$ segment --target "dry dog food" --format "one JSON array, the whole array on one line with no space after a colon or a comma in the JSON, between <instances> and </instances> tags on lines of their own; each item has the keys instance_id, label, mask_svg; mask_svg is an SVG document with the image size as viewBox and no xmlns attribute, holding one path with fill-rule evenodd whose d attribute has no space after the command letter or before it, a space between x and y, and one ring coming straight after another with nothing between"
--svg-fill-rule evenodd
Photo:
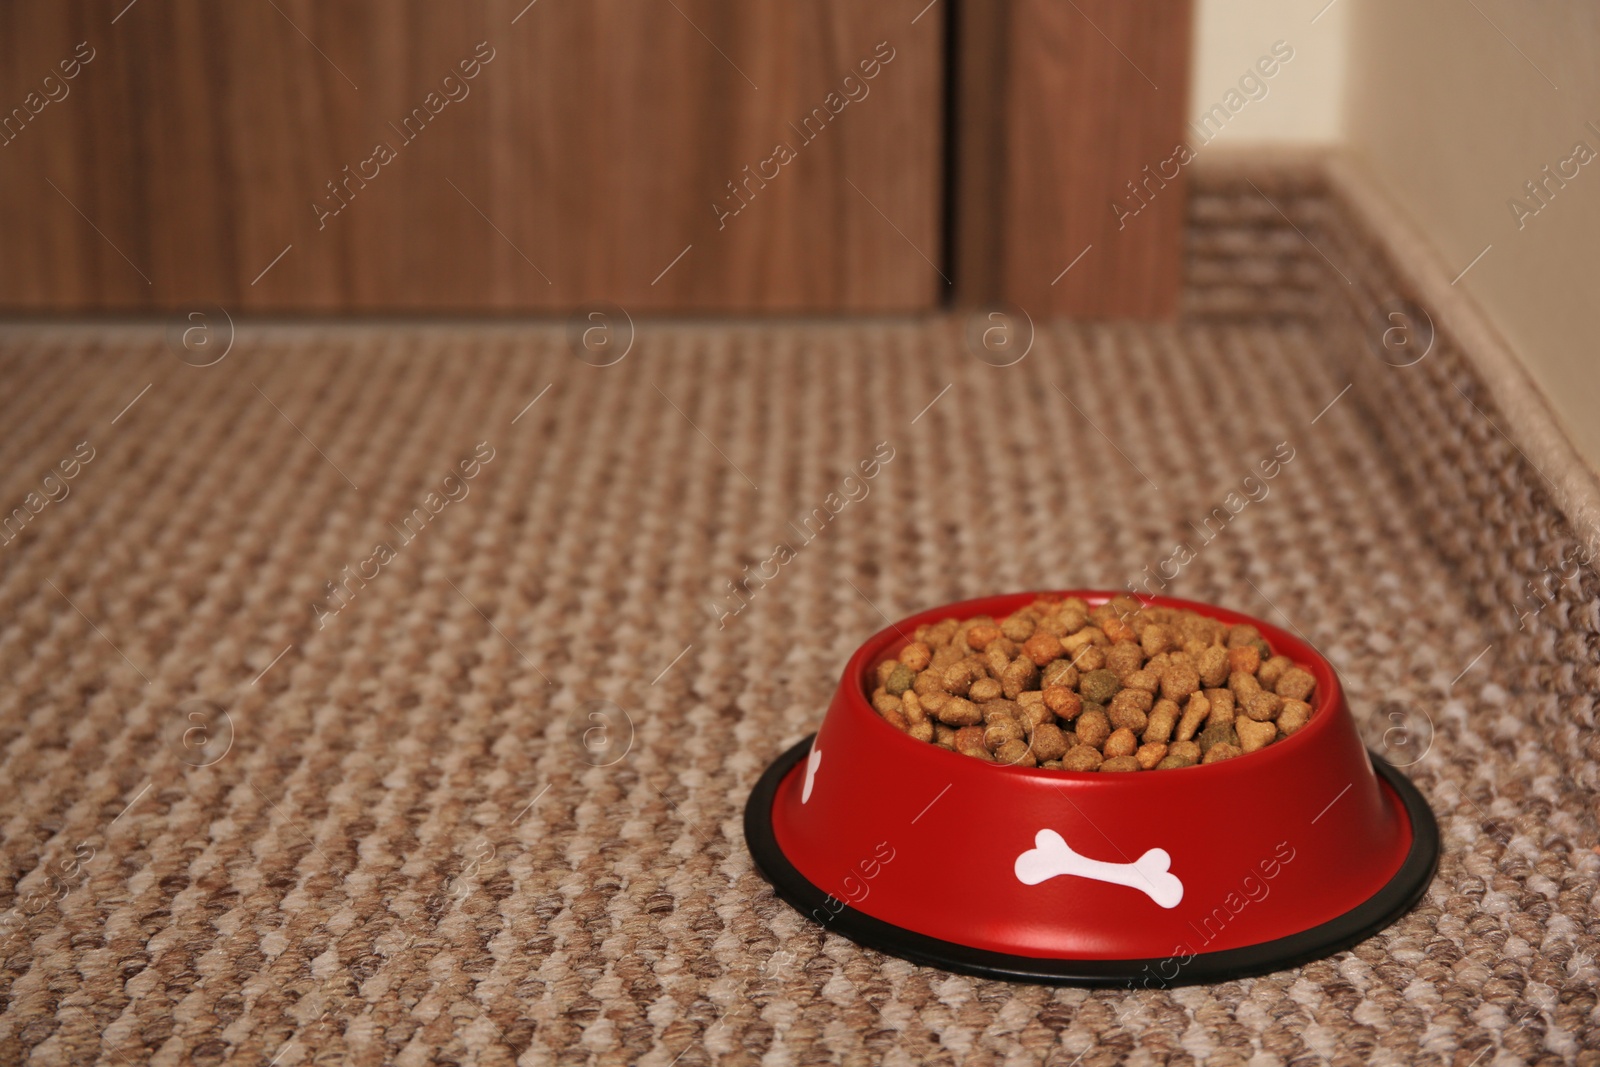
<instances>
[{"instance_id":1,"label":"dry dog food","mask_svg":"<svg viewBox=\"0 0 1600 1067\"><path fill-rule=\"evenodd\" d=\"M1308 669L1273 651L1254 625L1232 625L1183 609L1144 605L1126 596L1092 608L1083 599L1044 597L1000 620L985 616L920 626L898 657L879 664L871 704L886 721L915 738L987 761L1052 769L1107 772L1170 769L1220 762L1259 750L1304 727L1312 716L1316 681Z\"/></svg>"}]
</instances>

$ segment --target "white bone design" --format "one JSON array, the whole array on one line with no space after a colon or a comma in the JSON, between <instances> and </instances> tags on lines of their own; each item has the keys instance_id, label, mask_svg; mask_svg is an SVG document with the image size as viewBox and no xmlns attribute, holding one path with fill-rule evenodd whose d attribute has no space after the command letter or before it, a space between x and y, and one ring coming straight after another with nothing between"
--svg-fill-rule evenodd
<instances>
[{"instance_id":1,"label":"white bone design","mask_svg":"<svg viewBox=\"0 0 1600 1067\"><path fill-rule=\"evenodd\" d=\"M814 745L809 753L802 792L802 804L807 803L813 791L815 777L822 758L822 752Z\"/></svg>"},{"instance_id":2,"label":"white bone design","mask_svg":"<svg viewBox=\"0 0 1600 1067\"><path fill-rule=\"evenodd\" d=\"M1184 893L1182 882L1169 872L1171 860L1167 851L1158 848L1149 850L1132 863L1110 863L1087 858L1075 852L1055 830L1041 829L1036 835L1034 848L1020 854L1015 861L1015 874L1025 885L1036 885L1056 876L1068 874L1123 886L1144 892L1157 904L1166 909L1176 907Z\"/></svg>"}]
</instances>

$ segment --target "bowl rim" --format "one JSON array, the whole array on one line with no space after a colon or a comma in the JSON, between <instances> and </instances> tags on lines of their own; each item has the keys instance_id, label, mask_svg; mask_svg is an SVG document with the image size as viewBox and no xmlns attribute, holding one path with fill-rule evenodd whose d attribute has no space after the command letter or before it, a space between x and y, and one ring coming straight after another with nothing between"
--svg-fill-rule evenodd
<instances>
[{"instance_id":1,"label":"bowl rim","mask_svg":"<svg viewBox=\"0 0 1600 1067\"><path fill-rule=\"evenodd\" d=\"M964 619L981 614L992 614L995 602L1017 600L1012 612L1041 596L1078 597L1095 607L1121 596L1130 596L1145 605L1186 609L1233 625L1248 624L1258 628L1277 654L1289 655L1312 672L1318 686L1310 720L1300 730L1257 751L1215 763L1168 770L1192 773L1227 774L1245 773L1269 759L1292 758L1316 736L1327 731L1345 697L1334 665L1308 641L1261 619L1233 609L1184 598L1106 590L1045 590L1020 590L938 605L892 622L862 643L848 660L840 686L849 714L871 718L887 744L909 745L935 756L970 761L974 758L910 737L887 722L870 704L869 673L894 645L910 643L915 627L952 617ZM1105 774L1099 771L1072 771L997 763L985 764L997 773L1061 783L1075 781L1105 783L1124 780L1139 782L1143 774ZM1303 655L1282 651L1285 645L1305 650Z\"/></svg>"}]
</instances>

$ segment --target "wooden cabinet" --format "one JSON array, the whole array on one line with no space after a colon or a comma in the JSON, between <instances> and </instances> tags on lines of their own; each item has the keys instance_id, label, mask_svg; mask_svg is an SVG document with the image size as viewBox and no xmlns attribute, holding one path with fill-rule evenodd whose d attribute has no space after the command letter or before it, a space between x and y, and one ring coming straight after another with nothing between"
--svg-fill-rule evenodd
<instances>
[{"instance_id":1,"label":"wooden cabinet","mask_svg":"<svg viewBox=\"0 0 1600 1067\"><path fill-rule=\"evenodd\" d=\"M1099 14L1113 32L1135 35L1160 27L1105 0L1064 5L1035 0L962 6L960 25L1004 25L1005 77L951 88L947 33L954 0L518 0L451 3L285 0L78 0L0 7L0 307L11 312L172 311L212 302L240 312L561 312L604 301L641 313L929 311L949 301L951 279L987 279L969 291L987 301L1011 286L1035 300L1031 274L1066 265L1060 254L1092 231L1077 226L1073 181L1104 181L1141 156L1142 122L1125 137L1079 112L1110 106L1097 85L1131 86L1114 62L1083 57L1105 44L1073 10ZM987 103L1000 142L989 173L949 157L950 100L969 93ZM947 173L990 190L985 200L947 189Z\"/></svg>"},{"instance_id":2,"label":"wooden cabinet","mask_svg":"<svg viewBox=\"0 0 1600 1067\"><path fill-rule=\"evenodd\" d=\"M956 28L957 78L962 90L957 105L954 258L958 300L964 304L1014 303L1036 316L1163 318L1176 314L1180 292L1187 174L1173 159L1175 147L1190 137L1185 129L1191 28L1190 4L1165 0L1016 0L996 5L964 4Z\"/></svg>"}]
</instances>

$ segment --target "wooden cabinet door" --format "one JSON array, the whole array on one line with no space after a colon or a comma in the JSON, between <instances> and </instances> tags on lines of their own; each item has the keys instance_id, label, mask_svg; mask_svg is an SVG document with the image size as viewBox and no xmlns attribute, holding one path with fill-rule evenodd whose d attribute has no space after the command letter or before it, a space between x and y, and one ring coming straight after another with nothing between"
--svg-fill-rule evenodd
<instances>
[{"instance_id":1,"label":"wooden cabinet door","mask_svg":"<svg viewBox=\"0 0 1600 1067\"><path fill-rule=\"evenodd\" d=\"M71 0L0 7L0 308L14 312L181 309L207 302L255 312L561 312L603 301L639 312L900 311L934 308L942 297L944 11L921 0L466 0L460 3L285 0Z\"/></svg>"},{"instance_id":2,"label":"wooden cabinet door","mask_svg":"<svg viewBox=\"0 0 1600 1067\"><path fill-rule=\"evenodd\" d=\"M1190 0L995 0L961 4L957 30L960 92L956 115L954 278L960 304L1007 303L1038 316L1169 318L1177 314L1182 283L1187 164L1199 151L1185 125L1193 6Z\"/></svg>"}]
</instances>

